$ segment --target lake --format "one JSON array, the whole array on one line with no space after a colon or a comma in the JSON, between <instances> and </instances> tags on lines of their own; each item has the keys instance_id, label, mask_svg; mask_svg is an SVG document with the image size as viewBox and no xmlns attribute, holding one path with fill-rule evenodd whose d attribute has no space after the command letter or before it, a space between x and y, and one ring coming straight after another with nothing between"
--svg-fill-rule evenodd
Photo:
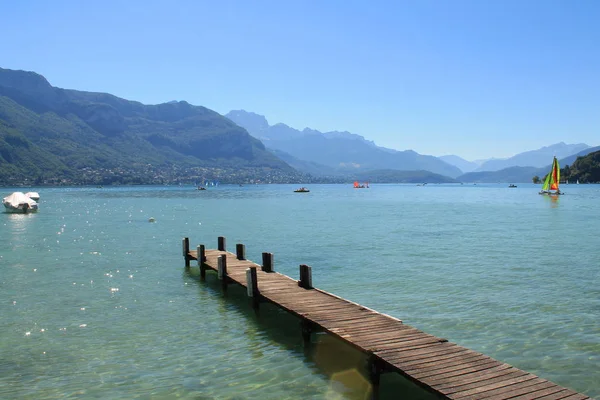
<instances>
[{"instance_id":1,"label":"lake","mask_svg":"<svg viewBox=\"0 0 600 400\"><path fill-rule=\"evenodd\" d=\"M196 266L186 272L181 251L181 237L189 237L192 248L201 243L216 249L218 236L225 236L230 252L238 242L246 245L247 258L260 263L262 251L274 252L275 270L296 278L299 264L311 264L314 286L404 320L408 324L593 397L600 397L600 237L600 185L563 185L566 195L556 198L536 194L541 187L526 183L510 189L506 184L373 185L368 189L353 189L351 185L309 185L310 193L294 193L294 185L216 186L202 192L186 186L78 188L26 188L40 193L40 211L32 215L0 214L0 337L0 399L118 398L163 399L364 399L370 389L364 377L364 356L326 334L314 335L310 348L304 348L298 320L268 304L255 314L243 290L232 286L224 295L213 273L200 282ZM381 381L381 398L428 399L432 396L395 374L385 374ZM2 188L0 198L19 189Z\"/></svg>"}]
</instances>

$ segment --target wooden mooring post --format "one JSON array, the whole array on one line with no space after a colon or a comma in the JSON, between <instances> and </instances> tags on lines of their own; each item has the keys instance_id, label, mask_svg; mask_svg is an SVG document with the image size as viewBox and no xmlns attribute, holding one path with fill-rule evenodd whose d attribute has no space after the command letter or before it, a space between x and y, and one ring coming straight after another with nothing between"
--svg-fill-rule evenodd
<instances>
[{"instance_id":1,"label":"wooden mooring post","mask_svg":"<svg viewBox=\"0 0 600 400\"><path fill-rule=\"evenodd\" d=\"M262 263L261 270L269 273L274 271L273 264L273 253L263 252L262 255Z\"/></svg>"},{"instance_id":2,"label":"wooden mooring post","mask_svg":"<svg viewBox=\"0 0 600 400\"><path fill-rule=\"evenodd\" d=\"M369 379L373 387L373 393L374 397L376 397L380 383L380 378L382 373L385 372L385 365L378 359L376 357L370 356L367 361L367 368L369 376Z\"/></svg>"},{"instance_id":3,"label":"wooden mooring post","mask_svg":"<svg viewBox=\"0 0 600 400\"><path fill-rule=\"evenodd\" d=\"M236 258L239 260L245 260L245 245L243 244L238 243L237 245L236 243Z\"/></svg>"},{"instance_id":4,"label":"wooden mooring post","mask_svg":"<svg viewBox=\"0 0 600 400\"><path fill-rule=\"evenodd\" d=\"M311 335L314 329L313 328L313 324L311 324L309 320L304 319L300 322L302 337L305 344L305 345L309 344L311 341Z\"/></svg>"},{"instance_id":5,"label":"wooden mooring post","mask_svg":"<svg viewBox=\"0 0 600 400\"><path fill-rule=\"evenodd\" d=\"M188 268L190 267L189 246L189 239L188 237L184 237L182 241L182 250L185 263L185 267Z\"/></svg>"},{"instance_id":6,"label":"wooden mooring post","mask_svg":"<svg viewBox=\"0 0 600 400\"><path fill-rule=\"evenodd\" d=\"M202 279L205 279L206 275L206 267L204 264L206 261L205 249L205 245L202 244L197 246L197 259L198 265L200 269L200 275Z\"/></svg>"},{"instance_id":7,"label":"wooden mooring post","mask_svg":"<svg viewBox=\"0 0 600 400\"><path fill-rule=\"evenodd\" d=\"M246 269L246 274L247 292L248 296L252 298L253 308L257 309L259 305L259 301L260 295L258 287L257 270L256 266L252 266Z\"/></svg>"},{"instance_id":8,"label":"wooden mooring post","mask_svg":"<svg viewBox=\"0 0 600 400\"><path fill-rule=\"evenodd\" d=\"M228 282L227 271L227 258L225 254L221 254L223 255L218 256L218 277L221 281L222 288L226 290Z\"/></svg>"},{"instance_id":9,"label":"wooden mooring post","mask_svg":"<svg viewBox=\"0 0 600 400\"><path fill-rule=\"evenodd\" d=\"M313 288L312 283L312 276L311 267L307 265L301 264L299 268L300 274L300 278L298 282L299 286L305 289L311 289Z\"/></svg>"},{"instance_id":10,"label":"wooden mooring post","mask_svg":"<svg viewBox=\"0 0 600 400\"><path fill-rule=\"evenodd\" d=\"M219 237L218 238L218 250L221 251L226 251L226 238L221 236Z\"/></svg>"}]
</instances>

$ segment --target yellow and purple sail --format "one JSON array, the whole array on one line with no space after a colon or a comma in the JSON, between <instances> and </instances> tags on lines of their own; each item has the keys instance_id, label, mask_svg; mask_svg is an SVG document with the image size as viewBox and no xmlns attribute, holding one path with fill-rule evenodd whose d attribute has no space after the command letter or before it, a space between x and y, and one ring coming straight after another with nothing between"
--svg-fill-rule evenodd
<instances>
[{"instance_id":1,"label":"yellow and purple sail","mask_svg":"<svg viewBox=\"0 0 600 400\"><path fill-rule=\"evenodd\" d=\"M542 193L552 193L553 190L557 193L560 193L559 189L560 175L560 169L558 161L556 157L554 157L550 173L547 175L542 188Z\"/></svg>"}]
</instances>

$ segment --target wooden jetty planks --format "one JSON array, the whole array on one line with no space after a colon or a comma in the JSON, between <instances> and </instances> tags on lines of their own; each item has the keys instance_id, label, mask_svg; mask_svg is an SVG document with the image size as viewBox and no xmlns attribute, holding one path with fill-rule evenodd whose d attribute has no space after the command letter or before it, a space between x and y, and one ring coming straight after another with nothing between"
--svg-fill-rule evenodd
<instances>
[{"instance_id":1,"label":"wooden jetty planks","mask_svg":"<svg viewBox=\"0 0 600 400\"><path fill-rule=\"evenodd\" d=\"M474 351L449 342L404 324L399 319L376 311L316 288L307 289L300 287L298 281L277 272L264 272L259 265L247 260L238 260L235 254L220 250L205 250L206 260L202 267L218 271L218 257L226 255L227 281L247 287L246 269L255 266L260 298L268 301L301 318L312 326L327 331L373 357L371 366L381 365L373 370L380 372L382 362L385 370L398 372L420 385L445 398L461 400L483 399L490 400L518 399L561 400L585 400L590 398ZM197 250L189 251L189 243L184 240L184 256L188 267L190 260L197 260ZM268 268L272 268L272 254L266 260L270 260ZM245 248L240 253L245 259ZM219 245L226 243L224 237ZM377 382L379 378L372 376Z\"/></svg>"}]
</instances>

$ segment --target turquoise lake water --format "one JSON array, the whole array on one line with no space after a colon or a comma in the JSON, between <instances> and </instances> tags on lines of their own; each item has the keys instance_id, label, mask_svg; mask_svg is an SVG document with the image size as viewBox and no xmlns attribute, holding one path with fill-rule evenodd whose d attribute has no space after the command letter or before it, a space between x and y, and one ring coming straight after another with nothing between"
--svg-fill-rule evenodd
<instances>
[{"instance_id":1,"label":"turquoise lake water","mask_svg":"<svg viewBox=\"0 0 600 400\"><path fill-rule=\"evenodd\" d=\"M310 185L311 193L294 193L291 185L218 186L201 192L188 187L31 188L41 194L39 213L24 215L0 213L0 399L114 398L118 399L365 399L370 389L364 377L364 356L326 334L314 334L311 346L304 348L298 320L264 303L256 315L242 289L231 287L224 295L214 275L201 283L196 266L185 271L181 247L181 237L189 236L192 248L201 243L216 249L218 236L226 236L229 251L238 243L246 244L247 258L260 263L262 251L274 252L277 271L297 278L299 264L312 265L314 286L399 318L406 323L578 391L600 399L600 185L564 185L566 195L556 199L538 195L539 186L475 185L376 185L358 191L347 185ZM385 374L381 382L381 398L427 399L431 396L395 374ZM3 188L0 198L18 189Z\"/></svg>"}]
</instances>

